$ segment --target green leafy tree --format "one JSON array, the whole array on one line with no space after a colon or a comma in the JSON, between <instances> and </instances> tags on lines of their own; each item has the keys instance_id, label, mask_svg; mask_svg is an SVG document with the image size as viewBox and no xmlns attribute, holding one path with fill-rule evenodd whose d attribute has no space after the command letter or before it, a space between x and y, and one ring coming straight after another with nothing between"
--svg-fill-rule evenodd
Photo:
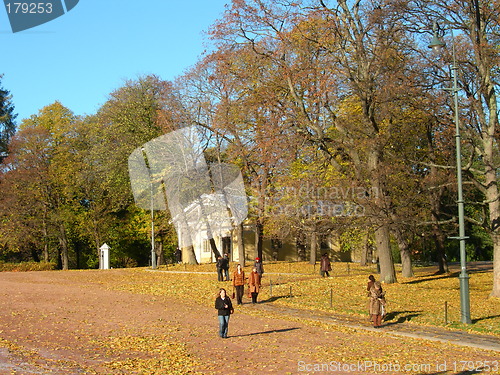
<instances>
[{"instance_id":1,"label":"green leafy tree","mask_svg":"<svg viewBox=\"0 0 500 375\"><path fill-rule=\"evenodd\" d=\"M148 260L143 255L151 253L147 251L148 222L149 212L142 211L143 220L137 220L138 211L132 207L134 204L128 171L128 157L132 151L160 135L166 130L169 111L164 105L170 93L170 84L153 76L145 76L133 81L127 81L124 85L113 92L108 100L89 121L92 130L88 132L89 141L92 145L88 156L91 167L83 178L93 182L92 192L87 192L85 197L89 202L85 218L91 231L97 253L102 242L110 241L109 246L128 250L129 257L135 259L137 264L146 265ZM135 247L128 246L124 247L124 238L135 244ZM102 226L103 218L109 221ZM135 225L130 226L130 220L134 221ZM138 245L142 256L138 253Z\"/></svg>"}]
</instances>

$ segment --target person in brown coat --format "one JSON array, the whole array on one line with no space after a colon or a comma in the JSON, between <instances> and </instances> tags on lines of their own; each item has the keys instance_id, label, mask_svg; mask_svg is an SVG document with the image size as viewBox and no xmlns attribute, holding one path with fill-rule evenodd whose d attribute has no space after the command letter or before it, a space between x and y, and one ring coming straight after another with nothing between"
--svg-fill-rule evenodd
<instances>
[{"instance_id":1,"label":"person in brown coat","mask_svg":"<svg viewBox=\"0 0 500 375\"><path fill-rule=\"evenodd\" d=\"M373 275L369 275L368 279L369 279L368 283L367 284L367 291L370 292L371 287L374 285L375 281L376 281L374 276Z\"/></svg>"},{"instance_id":2,"label":"person in brown coat","mask_svg":"<svg viewBox=\"0 0 500 375\"><path fill-rule=\"evenodd\" d=\"M370 314L372 318L373 326L376 328L380 327L382 320L384 307L386 303L385 298L385 294L382 289L381 282L376 281L370 289Z\"/></svg>"},{"instance_id":3,"label":"person in brown coat","mask_svg":"<svg viewBox=\"0 0 500 375\"><path fill-rule=\"evenodd\" d=\"M328 277L330 276L329 273L332 269L330 260L327 253L324 253L321 259L320 264L320 273L322 277Z\"/></svg>"},{"instance_id":4,"label":"person in brown coat","mask_svg":"<svg viewBox=\"0 0 500 375\"><path fill-rule=\"evenodd\" d=\"M248 279L249 291L250 296L251 294L252 302L253 304L257 303L257 297L260 290L261 284L261 277L257 271L257 267L254 267Z\"/></svg>"},{"instance_id":5,"label":"person in brown coat","mask_svg":"<svg viewBox=\"0 0 500 375\"><path fill-rule=\"evenodd\" d=\"M367 303L367 309L370 320L371 321L372 321L372 317L370 311L371 300L370 295L371 297L370 291L376 281L374 276L373 275L369 275L368 279L367 288L366 287L368 300Z\"/></svg>"},{"instance_id":6,"label":"person in brown coat","mask_svg":"<svg viewBox=\"0 0 500 375\"><path fill-rule=\"evenodd\" d=\"M238 264L236 269L233 273L232 281L236 291L236 295L237 305L241 305L242 303L242 299L244 292L245 278L245 274L240 264Z\"/></svg>"}]
</instances>

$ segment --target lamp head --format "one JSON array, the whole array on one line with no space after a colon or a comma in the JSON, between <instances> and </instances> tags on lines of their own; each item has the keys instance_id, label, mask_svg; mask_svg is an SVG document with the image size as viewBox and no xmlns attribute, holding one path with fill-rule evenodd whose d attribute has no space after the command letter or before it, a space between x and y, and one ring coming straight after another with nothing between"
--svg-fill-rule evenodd
<instances>
[{"instance_id":1,"label":"lamp head","mask_svg":"<svg viewBox=\"0 0 500 375\"><path fill-rule=\"evenodd\" d=\"M428 46L430 48L434 50L432 51L438 52L443 48L444 48L446 44L442 41L443 31L435 21L434 20L433 29L433 36L431 42Z\"/></svg>"}]
</instances>

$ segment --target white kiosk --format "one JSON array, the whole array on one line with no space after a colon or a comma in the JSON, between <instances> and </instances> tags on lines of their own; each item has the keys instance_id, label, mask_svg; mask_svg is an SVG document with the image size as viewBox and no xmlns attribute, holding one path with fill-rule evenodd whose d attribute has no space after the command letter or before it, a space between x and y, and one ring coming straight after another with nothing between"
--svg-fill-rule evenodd
<instances>
[{"instance_id":1,"label":"white kiosk","mask_svg":"<svg viewBox=\"0 0 500 375\"><path fill-rule=\"evenodd\" d=\"M100 247L100 255L101 259L100 265L100 269L109 269L109 251L110 247L105 243Z\"/></svg>"}]
</instances>

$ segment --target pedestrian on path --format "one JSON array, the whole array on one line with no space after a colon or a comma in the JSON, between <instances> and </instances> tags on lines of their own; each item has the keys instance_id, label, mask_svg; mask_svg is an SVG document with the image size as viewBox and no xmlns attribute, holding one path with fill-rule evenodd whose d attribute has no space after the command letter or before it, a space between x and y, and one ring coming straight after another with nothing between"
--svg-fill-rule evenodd
<instances>
[{"instance_id":1,"label":"pedestrian on path","mask_svg":"<svg viewBox=\"0 0 500 375\"><path fill-rule=\"evenodd\" d=\"M369 275L368 279L369 279L368 283L367 284L367 291L370 292L371 287L374 285L375 281L376 281L374 276L373 275Z\"/></svg>"},{"instance_id":2,"label":"pedestrian on path","mask_svg":"<svg viewBox=\"0 0 500 375\"><path fill-rule=\"evenodd\" d=\"M370 314L372 319L373 325L376 328L380 327L384 313L384 309L386 304L385 297L385 292L383 292L381 284L379 281L376 281L370 289Z\"/></svg>"},{"instance_id":3,"label":"pedestrian on path","mask_svg":"<svg viewBox=\"0 0 500 375\"><path fill-rule=\"evenodd\" d=\"M234 311L231 300L227 295L225 288L221 288L215 301L215 307L218 311L219 327L219 336L222 338L227 338L228 329L228 325L230 316Z\"/></svg>"},{"instance_id":4,"label":"pedestrian on path","mask_svg":"<svg viewBox=\"0 0 500 375\"><path fill-rule=\"evenodd\" d=\"M222 268L224 272L225 279L227 279L224 281L230 281L229 276L229 260L227 252L226 254L224 254L222 261Z\"/></svg>"},{"instance_id":5,"label":"pedestrian on path","mask_svg":"<svg viewBox=\"0 0 500 375\"><path fill-rule=\"evenodd\" d=\"M257 303L257 297L260 290L261 284L261 275L257 272L257 268L255 267L254 267L248 279L249 291L249 293L252 299L253 304Z\"/></svg>"},{"instance_id":6,"label":"pedestrian on path","mask_svg":"<svg viewBox=\"0 0 500 375\"><path fill-rule=\"evenodd\" d=\"M222 267L224 262L223 263L223 259L220 255L217 259L216 266L218 278L218 281L223 281L224 278L223 273L224 271Z\"/></svg>"},{"instance_id":7,"label":"pedestrian on path","mask_svg":"<svg viewBox=\"0 0 500 375\"><path fill-rule=\"evenodd\" d=\"M182 263L182 252L178 246L175 252L175 258L177 263L180 264Z\"/></svg>"},{"instance_id":8,"label":"pedestrian on path","mask_svg":"<svg viewBox=\"0 0 500 375\"><path fill-rule=\"evenodd\" d=\"M261 279L264 272L264 268L261 260L258 256L257 258L256 256L254 266L255 267L257 271L256 271L259 275Z\"/></svg>"},{"instance_id":9,"label":"pedestrian on path","mask_svg":"<svg viewBox=\"0 0 500 375\"><path fill-rule=\"evenodd\" d=\"M245 278L245 274L240 264L238 264L236 269L233 273L232 281L236 291L236 297L237 305L242 305L242 299L244 292Z\"/></svg>"},{"instance_id":10,"label":"pedestrian on path","mask_svg":"<svg viewBox=\"0 0 500 375\"><path fill-rule=\"evenodd\" d=\"M370 311L371 301L371 296L370 291L376 281L374 276L373 275L369 275L368 279L367 288L366 287L367 293L367 298L368 296L367 305L367 309L370 320L371 322L372 318Z\"/></svg>"},{"instance_id":11,"label":"pedestrian on path","mask_svg":"<svg viewBox=\"0 0 500 375\"><path fill-rule=\"evenodd\" d=\"M324 253L321 259L320 264L320 273L322 277L328 277L330 276L329 273L332 269L330 260L327 253Z\"/></svg>"}]
</instances>

